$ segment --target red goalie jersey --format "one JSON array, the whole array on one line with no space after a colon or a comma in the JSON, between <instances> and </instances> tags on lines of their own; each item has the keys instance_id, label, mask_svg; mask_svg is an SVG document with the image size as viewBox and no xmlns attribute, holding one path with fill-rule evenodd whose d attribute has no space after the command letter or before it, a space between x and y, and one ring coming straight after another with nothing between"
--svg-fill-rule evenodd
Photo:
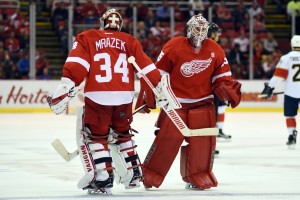
<instances>
[{"instance_id":1,"label":"red goalie jersey","mask_svg":"<svg viewBox=\"0 0 300 200\"><path fill-rule=\"evenodd\" d=\"M134 73L136 72L133 66L127 62L127 58L131 56L135 56L136 61L140 67L153 84L156 86L160 79L160 74L151 60L144 52L138 40L130 35L123 32L104 30L88 30L78 35L75 40L72 49L69 54L63 69L63 76L71 79L77 86L86 79L86 84L84 90L85 96L97 103L103 105L115 105L126 104L132 102L134 95Z\"/></svg>"},{"instance_id":2,"label":"red goalie jersey","mask_svg":"<svg viewBox=\"0 0 300 200\"><path fill-rule=\"evenodd\" d=\"M226 58L225 53L219 45L210 39L207 39L203 41L201 48L199 52L195 52L194 48L190 45L186 37L173 37L164 47L156 62L157 68L165 72L170 74L171 86L173 91L181 103L189 103L201 101L206 99L213 98L212 92L213 86L223 81L227 81L232 82L230 67Z\"/></svg>"}]
</instances>

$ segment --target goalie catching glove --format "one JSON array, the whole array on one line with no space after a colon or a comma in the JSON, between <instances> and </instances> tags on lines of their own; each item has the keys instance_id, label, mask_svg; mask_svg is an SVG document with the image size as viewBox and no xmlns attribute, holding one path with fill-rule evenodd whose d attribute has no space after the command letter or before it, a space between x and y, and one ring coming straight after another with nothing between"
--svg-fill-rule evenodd
<instances>
[{"instance_id":1,"label":"goalie catching glove","mask_svg":"<svg viewBox=\"0 0 300 200\"><path fill-rule=\"evenodd\" d=\"M56 114L60 114L64 112L67 106L69 101L74 97L76 93L75 90L75 83L71 80L68 78L62 77L61 79L61 83L58 87L54 93L55 94L49 93L47 96L47 101L49 105L51 110Z\"/></svg>"}]
</instances>

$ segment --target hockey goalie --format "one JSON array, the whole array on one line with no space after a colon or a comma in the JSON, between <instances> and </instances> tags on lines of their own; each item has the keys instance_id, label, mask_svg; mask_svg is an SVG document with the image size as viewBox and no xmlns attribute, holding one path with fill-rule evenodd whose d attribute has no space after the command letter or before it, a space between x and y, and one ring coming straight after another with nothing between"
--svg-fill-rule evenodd
<instances>
[{"instance_id":1,"label":"hockey goalie","mask_svg":"<svg viewBox=\"0 0 300 200\"><path fill-rule=\"evenodd\" d=\"M230 67L223 51L219 44L212 40L207 38L208 22L201 14L192 17L187 23L187 37L179 36L173 38L165 44L155 64L162 74L168 74L170 77L170 85L175 95L183 107L176 110L177 112L189 129L200 129L216 127L215 116L215 106L213 103L213 92L221 100L226 101L233 108L239 105L241 97L241 83L232 79L231 74ZM144 186L148 189L152 187L160 187L168 172L176 156L180 151L180 172L183 180L186 184L186 188L191 189L207 189L218 186L218 182L213 172L214 156L214 152L216 145L216 136L211 135L194 137L185 137L174 124L170 117L167 116L168 112L162 109L156 123L157 130L155 132L156 137L145 159L142 167L144 175ZM139 98L137 101L137 107L146 102L149 107L153 108L155 103L153 94L146 84L141 89ZM182 146L183 141L187 141L187 145Z\"/></svg>"},{"instance_id":2,"label":"hockey goalie","mask_svg":"<svg viewBox=\"0 0 300 200\"><path fill-rule=\"evenodd\" d=\"M49 94L47 99L51 109L55 114L59 114L63 113L70 100L75 96L78 87L85 79L84 94L84 107L78 111L76 132L77 144L79 153L85 174L78 183L78 188L88 190L88 193L105 194L112 194L112 189L114 182L123 184L126 189L138 187L143 179L140 160L137 151L137 146L133 138L135 131L131 128L132 116L132 104L135 91L134 88L134 80L137 70L126 60L133 55L139 64L142 72L159 92L158 105L165 106L169 102L167 96L174 96L171 90L161 90L161 80L165 80L169 76L161 76L159 71L148 56L143 52L141 44L132 36L121 31L123 21L121 15L114 9L109 9L100 19L100 24L101 30L88 30L77 35L72 48L64 65L63 70L63 76L60 84L53 94ZM164 94L165 91L171 94Z\"/></svg>"}]
</instances>

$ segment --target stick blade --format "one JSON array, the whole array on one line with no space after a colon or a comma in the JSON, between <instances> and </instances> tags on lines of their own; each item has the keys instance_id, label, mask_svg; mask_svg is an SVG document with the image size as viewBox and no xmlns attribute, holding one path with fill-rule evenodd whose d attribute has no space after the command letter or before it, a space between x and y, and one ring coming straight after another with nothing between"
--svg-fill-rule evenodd
<instances>
[{"instance_id":1,"label":"stick blade","mask_svg":"<svg viewBox=\"0 0 300 200\"><path fill-rule=\"evenodd\" d=\"M55 139L52 143L53 148L54 148L59 155L66 161L69 162L72 158L70 157L70 153L68 153L68 152L62 143L59 139Z\"/></svg>"}]
</instances>

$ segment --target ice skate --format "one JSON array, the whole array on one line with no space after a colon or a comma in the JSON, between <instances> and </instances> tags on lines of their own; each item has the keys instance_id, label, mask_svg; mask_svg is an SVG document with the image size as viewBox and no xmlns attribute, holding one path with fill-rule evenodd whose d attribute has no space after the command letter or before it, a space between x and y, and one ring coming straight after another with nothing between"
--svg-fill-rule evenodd
<instances>
[{"instance_id":1,"label":"ice skate","mask_svg":"<svg viewBox=\"0 0 300 200\"><path fill-rule=\"evenodd\" d=\"M294 130L292 135L289 135L288 140L286 143L287 144L289 149L295 149L296 142L297 132L298 131Z\"/></svg>"},{"instance_id":2,"label":"ice skate","mask_svg":"<svg viewBox=\"0 0 300 200\"><path fill-rule=\"evenodd\" d=\"M152 187L151 186L149 187L144 185L145 190L149 191Z\"/></svg>"},{"instance_id":3,"label":"ice skate","mask_svg":"<svg viewBox=\"0 0 300 200\"><path fill-rule=\"evenodd\" d=\"M112 195L112 190L111 192L112 187L102 187L104 188L89 185L89 187L88 185L85 189L84 187L83 190L87 190L87 194L90 195L97 195L101 194L106 195Z\"/></svg>"},{"instance_id":4,"label":"ice skate","mask_svg":"<svg viewBox=\"0 0 300 200\"><path fill-rule=\"evenodd\" d=\"M213 152L215 157L218 157L219 153L220 153L219 150L214 150L214 152Z\"/></svg>"},{"instance_id":5,"label":"ice skate","mask_svg":"<svg viewBox=\"0 0 300 200\"><path fill-rule=\"evenodd\" d=\"M143 178L139 170L139 168L133 168L133 170L134 174L132 179L129 185L124 188L129 189L140 187L140 183L143 179Z\"/></svg>"},{"instance_id":6,"label":"ice skate","mask_svg":"<svg viewBox=\"0 0 300 200\"><path fill-rule=\"evenodd\" d=\"M97 195L101 194L108 195L112 195L111 188L103 188L97 189L91 188L90 190L89 188L87 194L90 195Z\"/></svg>"},{"instance_id":7,"label":"ice skate","mask_svg":"<svg viewBox=\"0 0 300 200\"><path fill-rule=\"evenodd\" d=\"M148 185L143 182L143 183L145 190L149 191L152 187L153 186Z\"/></svg>"},{"instance_id":8,"label":"ice skate","mask_svg":"<svg viewBox=\"0 0 300 200\"><path fill-rule=\"evenodd\" d=\"M97 195L101 194L106 195L112 195L112 191L111 190L113 186L113 183L112 185L114 178L113 173L110 173L110 177L107 180L103 181L98 181L96 180L90 183L87 187L83 188L83 190L87 190L87 194L92 195Z\"/></svg>"},{"instance_id":9,"label":"ice skate","mask_svg":"<svg viewBox=\"0 0 300 200\"><path fill-rule=\"evenodd\" d=\"M218 141L230 141L231 139L231 135L228 135L223 132L222 129L219 129L219 134L217 136Z\"/></svg>"}]
</instances>

